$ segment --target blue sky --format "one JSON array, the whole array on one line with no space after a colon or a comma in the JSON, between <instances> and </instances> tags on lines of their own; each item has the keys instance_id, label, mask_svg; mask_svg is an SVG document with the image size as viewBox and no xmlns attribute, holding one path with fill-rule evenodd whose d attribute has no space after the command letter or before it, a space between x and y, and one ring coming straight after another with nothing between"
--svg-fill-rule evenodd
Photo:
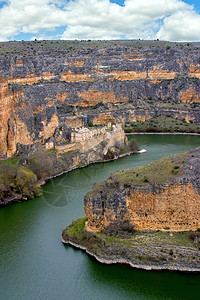
<instances>
[{"instance_id":1,"label":"blue sky","mask_svg":"<svg viewBox=\"0 0 200 300\"><path fill-rule=\"evenodd\" d=\"M183 1L191 5L194 5L195 9L199 11L200 11L200 0L191 0L187 1ZM124 5L124 0L113 0L110 2L116 3L122 6Z\"/></svg>"},{"instance_id":2,"label":"blue sky","mask_svg":"<svg viewBox=\"0 0 200 300\"><path fill-rule=\"evenodd\" d=\"M200 0L108 0L0 0L0 41L17 40L52 39L137 39L156 39L174 41L198 41L200 36Z\"/></svg>"},{"instance_id":3,"label":"blue sky","mask_svg":"<svg viewBox=\"0 0 200 300\"><path fill-rule=\"evenodd\" d=\"M194 5L196 11L197 10L199 13L200 11L200 1L198 0L192 0L188 1L189 0L185 1L187 3L191 5ZM123 1L118 1L121 2Z\"/></svg>"}]
</instances>

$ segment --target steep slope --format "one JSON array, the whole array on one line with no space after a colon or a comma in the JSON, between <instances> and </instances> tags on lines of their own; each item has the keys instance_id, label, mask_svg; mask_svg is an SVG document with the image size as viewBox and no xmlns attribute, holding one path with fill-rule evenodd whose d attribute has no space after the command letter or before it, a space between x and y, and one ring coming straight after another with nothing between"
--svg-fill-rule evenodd
<instances>
[{"instance_id":1,"label":"steep slope","mask_svg":"<svg viewBox=\"0 0 200 300\"><path fill-rule=\"evenodd\" d=\"M87 217L75 221L62 232L62 242L67 245L71 245L84 250L101 262L106 264L121 263L128 264L133 267L149 270L160 270L165 269L169 270L190 271L200 272L200 258L199 254L200 244L200 235L199 231L200 225L200 147L187 153L171 156L137 168L117 172L112 174L106 181L96 184L91 191L85 195L85 212Z\"/></svg>"},{"instance_id":2,"label":"steep slope","mask_svg":"<svg viewBox=\"0 0 200 300\"><path fill-rule=\"evenodd\" d=\"M88 230L97 231L101 231L112 224L117 224L121 222L128 221L138 230L165 230L182 231L197 230L200 226L200 148L196 148L188 153L168 157L134 169L120 171L111 175L109 179L101 183L96 184L91 191L86 194L85 199L85 212L88 218L87 226Z\"/></svg>"},{"instance_id":3,"label":"steep slope","mask_svg":"<svg viewBox=\"0 0 200 300\"><path fill-rule=\"evenodd\" d=\"M200 78L199 43L188 44L144 41L73 42L67 41L37 41L33 42L18 42L0 43L0 116L1 120L0 127L0 157L10 157L15 153L19 145L26 145L27 152L30 145L37 143L45 144L52 137L55 145L60 145L64 142L69 128L74 128L85 126L90 122L96 125L129 121L144 121L156 116L165 115L185 120L189 122L200 123Z\"/></svg>"}]
</instances>

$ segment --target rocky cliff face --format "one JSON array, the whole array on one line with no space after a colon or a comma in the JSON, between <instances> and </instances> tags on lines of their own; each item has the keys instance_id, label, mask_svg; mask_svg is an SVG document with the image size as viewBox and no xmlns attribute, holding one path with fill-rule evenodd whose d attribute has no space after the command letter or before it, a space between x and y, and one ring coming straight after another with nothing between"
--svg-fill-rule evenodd
<instances>
[{"instance_id":1,"label":"rocky cliff face","mask_svg":"<svg viewBox=\"0 0 200 300\"><path fill-rule=\"evenodd\" d=\"M160 42L125 41L113 42L85 42L44 41L36 42L12 42L0 44L0 157L11 156L16 152L18 145L31 145L39 142L43 144L51 137L58 145L66 134L68 128L87 125L90 120L94 125L139 120L144 121L160 114L169 115L176 118L184 119L188 122L200 122L199 112L200 78L199 44L168 44Z\"/></svg>"},{"instance_id":2,"label":"rocky cliff face","mask_svg":"<svg viewBox=\"0 0 200 300\"><path fill-rule=\"evenodd\" d=\"M182 231L197 230L200 226L200 147L187 153L162 159L151 164L133 169L116 172L106 181L95 185L92 190L85 197L85 212L88 218L87 229L94 231L101 231L107 228L111 225L118 226L123 222L127 222L133 225L136 230L163 230Z\"/></svg>"},{"instance_id":3,"label":"rocky cliff face","mask_svg":"<svg viewBox=\"0 0 200 300\"><path fill-rule=\"evenodd\" d=\"M113 125L112 128L107 129L103 127L85 131L90 137L86 141L84 133L79 136L80 141L63 145L47 150L39 143L31 145L19 145L17 157L12 158L0 161L0 207L11 204L10 203L29 199L41 194L40 185L48 179L62 174L75 169L84 167L94 163L112 160L134 152L132 147L129 144L122 127L119 125ZM51 147L51 142L47 144Z\"/></svg>"}]
</instances>

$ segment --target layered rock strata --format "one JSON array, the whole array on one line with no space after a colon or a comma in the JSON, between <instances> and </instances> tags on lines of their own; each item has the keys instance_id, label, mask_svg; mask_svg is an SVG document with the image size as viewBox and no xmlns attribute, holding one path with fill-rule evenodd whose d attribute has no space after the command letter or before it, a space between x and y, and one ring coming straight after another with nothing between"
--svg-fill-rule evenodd
<instances>
[{"instance_id":1,"label":"layered rock strata","mask_svg":"<svg viewBox=\"0 0 200 300\"><path fill-rule=\"evenodd\" d=\"M85 251L102 263L107 264L123 263L133 267L148 270L170 270L192 272L200 272L200 235L199 231L200 225L200 147L187 153L171 156L141 167L114 173L105 181L94 185L93 189L84 197L86 218L78 219L63 230L62 237L62 242Z\"/></svg>"},{"instance_id":2,"label":"layered rock strata","mask_svg":"<svg viewBox=\"0 0 200 300\"><path fill-rule=\"evenodd\" d=\"M87 126L90 121L95 125L99 124L104 125L110 123L143 121L159 115L166 115L185 120L189 122L200 123L199 98L200 92L199 69L199 43L183 44L169 44L162 42L122 41L96 42L38 41L33 42L12 42L0 44L0 157L9 157L16 153L18 145L26 145L28 150L33 145L37 143L45 144L52 137L55 146L63 146L68 129Z\"/></svg>"},{"instance_id":3,"label":"layered rock strata","mask_svg":"<svg viewBox=\"0 0 200 300\"><path fill-rule=\"evenodd\" d=\"M183 231L195 230L200 229L200 147L185 154L173 156L138 168L116 172L106 181L95 185L91 191L86 194L85 199L85 212L88 218L86 225L88 230L100 232L104 230L111 225L126 221L133 225L136 230L160 230Z\"/></svg>"}]
</instances>

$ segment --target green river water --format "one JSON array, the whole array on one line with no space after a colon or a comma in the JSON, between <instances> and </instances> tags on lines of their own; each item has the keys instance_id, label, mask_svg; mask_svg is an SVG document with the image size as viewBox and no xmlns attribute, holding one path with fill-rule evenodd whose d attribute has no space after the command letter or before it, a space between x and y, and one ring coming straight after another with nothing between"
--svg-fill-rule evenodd
<instances>
[{"instance_id":1,"label":"green river water","mask_svg":"<svg viewBox=\"0 0 200 300\"><path fill-rule=\"evenodd\" d=\"M111 300L126 299L151 300L165 299L182 300L200 299L200 274L185 274L173 272L156 272L136 270L124 265L102 265L80 250L65 246L61 242L61 233L63 228L77 218L84 216L83 200L85 193L91 189L94 183L106 179L114 171L138 166L168 155L186 151L200 145L200 137L188 135L136 135L141 148L147 149L147 153L132 155L112 162L93 165L83 169L78 169L50 181L43 187L44 195L35 199L0 209L0 300L37 299L75 299L100 300L107 299Z\"/></svg>"}]
</instances>

